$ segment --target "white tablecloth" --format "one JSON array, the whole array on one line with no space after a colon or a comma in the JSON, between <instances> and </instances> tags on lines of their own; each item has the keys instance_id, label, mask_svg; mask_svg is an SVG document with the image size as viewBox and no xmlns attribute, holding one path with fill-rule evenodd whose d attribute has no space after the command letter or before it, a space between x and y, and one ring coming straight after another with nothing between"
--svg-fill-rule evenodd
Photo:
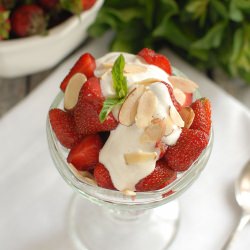
<instances>
[{"instance_id":1,"label":"white tablecloth","mask_svg":"<svg viewBox=\"0 0 250 250\"><path fill-rule=\"evenodd\" d=\"M97 57L103 55L107 50L107 40L110 38L106 37L95 41L87 46L52 73L36 90L0 120L0 250L50 250L55 249L66 250L73 249L71 242L67 234L65 216L67 208L73 192L62 179L53 164L48 151L45 129L46 116L50 105L58 90L59 83L81 52L89 51ZM227 237L239 218L240 212L235 200L233 187L235 179L250 156L250 112L237 101L216 86L203 75L189 65L169 53L172 63L201 85L201 92L211 99L213 107L213 123L215 135L215 141L213 151L207 167L193 186L180 197L181 211L181 225L177 236L170 250L213 250L220 249ZM250 249L250 226L248 225L235 244L235 249L246 250Z\"/></svg>"}]
</instances>

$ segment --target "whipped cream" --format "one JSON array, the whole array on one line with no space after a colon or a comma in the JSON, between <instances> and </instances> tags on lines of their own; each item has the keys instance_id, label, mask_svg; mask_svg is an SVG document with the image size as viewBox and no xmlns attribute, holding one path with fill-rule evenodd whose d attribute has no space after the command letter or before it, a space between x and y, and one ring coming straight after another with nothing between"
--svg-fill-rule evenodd
<instances>
[{"instance_id":1,"label":"whipped cream","mask_svg":"<svg viewBox=\"0 0 250 250\"><path fill-rule=\"evenodd\" d=\"M156 162L160 153L155 147L155 143L151 142L143 143L140 138L145 130L137 127L135 123L131 126L126 126L119 124L115 130L111 131L110 136L101 150L99 156L99 160L109 171L113 183L116 188L121 191L128 189L134 191L137 183L154 171ZM141 65L145 68L145 72L137 72L125 74L127 79L128 86L130 91L136 87L140 81L147 79L158 79L153 83L146 87L146 89L151 90L155 95L157 99L156 111L153 115L152 119L157 118L163 119L168 117L170 107L175 108L172 102L168 89L162 81L167 82L170 86L171 84L168 79L168 74L157 66L147 64L145 61L138 56L126 53L122 53L125 59L125 64ZM113 89L112 76L112 66L110 67L121 53L117 52L107 54L96 61L96 68L95 75L101 79L100 82L102 92L105 98L115 96L115 90ZM156 152L158 156L157 158L135 164L127 164L125 160L124 155L128 153L141 152ZM178 139L181 133L181 128L173 124L171 134L162 138L162 142L168 145L174 145ZM115 118L118 119L118 115L120 107L118 106L112 111Z\"/></svg>"}]
</instances>

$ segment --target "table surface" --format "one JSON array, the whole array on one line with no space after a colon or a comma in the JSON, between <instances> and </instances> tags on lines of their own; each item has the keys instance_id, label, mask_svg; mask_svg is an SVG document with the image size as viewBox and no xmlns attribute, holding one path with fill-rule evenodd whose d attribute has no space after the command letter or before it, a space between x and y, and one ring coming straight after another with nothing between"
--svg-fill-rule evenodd
<instances>
[{"instance_id":1,"label":"table surface","mask_svg":"<svg viewBox=\"0 0 250 250\"><path fill-rule=\"evenodd\" d=\"M12 108L16 105L37 87L55 68L45 71L29 76L12 79L0 79L0 117L2 116ZM215 72L214 77L217 84L249 108L250 108L250 85L247 85L238 80L230 80L224 75L219 72ZM89 39L80 46L81 47L90 41ZM67 59L66 58L61 64ZM69 57L74 53L73 52Z\"/></svg>"}]
</instances>

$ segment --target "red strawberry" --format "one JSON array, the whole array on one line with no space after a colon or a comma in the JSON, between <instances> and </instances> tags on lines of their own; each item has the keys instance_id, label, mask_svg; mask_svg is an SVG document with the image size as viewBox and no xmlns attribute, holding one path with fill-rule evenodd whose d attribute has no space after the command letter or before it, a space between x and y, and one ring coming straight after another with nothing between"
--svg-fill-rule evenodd
<instances>
[{"instance_id":1,"label":"red strawberry","mask_svg":"<svg viewBox=\"0 0 250 250\"><path fill-rule=\"evenodd\" d=\"M99 79L94 77L88 80L83 86L80 92L78 101L74 110L74 117L76 125L77 131L81 134L94 134L98 132L105 131L109 131L114 129L117 127L118 123L113 116L111 112L102 124L99 119L99 114L102 108L104 97L102 96Z\"/></svg>"},{"instance_id":2,"label":"red strawberry","mask_svg":"<svg viewBox=\"0 0 250 250\"><path fill-rule=\"evenodd\" d=\"M190 128L193 129L195 129L203 131L208 135L210 134L211 126L211 105L210 101L206 98L203 98L196 100L191 106L195 114L195 116L192 124Z\"/></svg>"},{"instance_id":3,"label":"red strawberry","mask_svg":"<svg viewBox=\"0 0 250 250\"><path fill-rule=\"evenodd\" d=\"M60 87L62 91L65 91L67 85L70 79L73 75L77 73L81 73L85 74L87 78L94 76L94 71L96 67L95 59L90 53L86 53L81 56L72 68L68 74L64 79L61 84Z\"/></svg>"},{"instance_id":4,"label":"red strawberry","mask_svg":"<svg viewBox=\"0 0 250 250\"><path fill-rule=\"evenodd\" d=\"M156 166L153 172L149 175L140 181L136 184L136 191L140 191L141 192L157 190L163 188L175 180L177 176L177 173L171 169L169 169L167 164L165 160L161 159L162 160L157 161Z\"/></svg>"},{"instance_id":5,"label":"red strawberry","mask_svg":"<svg viewBox=\"0 0 250 250\"><path fill-rule=\"evenodd\" d=\"M12 29L15 34L20 37L24 37L37 34L43 34L46 28L46 20L45 15L42 8L34 4L30 4L28 5L23 5L16 9L13 13L11 17L11 23Z\"/></svg>"},{"instance_id":6,"label":"red strawberry","mask_svg":"<svg viewBox=\"0 0 250 250\"><path fill-rule=\"evenodd\" d=\"M67 112L65 112L59 109L53 109L49 111L49 117L52 128L61 144L66 147L68 148L72 148L76 143L78 143L82 136L81 136L76 132L74 120L71 114Z\"/></svg>"},{"instance_id":7,"label":"red strawberry","mask_svg":"<svg viewBox=\"0 0 250 250\"><path fill-rule=\"evenodd\" d=\"M183 128L182 132L177 142L174 146L169 146L167 151L165 155L165 158L170 168L176 171L183 171L187 170L198 157L208 144L208 138L207 134L202 131L190 129Z\"/></svg>"},{"instance_id":8,"label":"red strawberry","mask_svg":"<svg viewBox=\"0 0 250 250\"><path fill-rule=\"evenodd\" d=\"M103 164L99 163L95 166L94 171L94 176L96 181L98 185L99 186L103 188L115 190L115 188L112 182L109 172L105 167Z\"/></svg>"},{"instance_id":9,"label":"red strawberry","mask_svg":"<svg viewBox=\"0 0 250 250\"><path fill-rule=\"evenodd\" d=\"M164 83L168 89L170 96L174 106L175 106L176 110L179 111L181 110L181 106L177 101L174 95L172 86L167 83L163 81L161 82Z\"/></svg>"},{"instance_id":10,"label":"red strawberry","mask_svg":"<svg viewBox=\"0 0 250 250\"><path fill-rule=\"evenodd\" d=\"M52 10L53 9L58 5L59 1L60 0L39 0L39 4L44 8L48 10Z\"/></svg>"},{"instance_id":11,"label":"red strawberry","mask_svg":"<svg viewBox=\"0 0 250 250\"><path fill-rule=\"evenodd\" d=\"M100 137L97 133L96 135L90 135L85 137L76 145L71 149L67 158L67 162L73 164L77 170L78 169L80 171L93 169L96 164L98 163L99 159L99 153L102 146L102 142Z\"/></svg>"},{"instance_id":12,"label":"red strawberry","mask_svg":"<svg viewBox=\"0 0 250 250\"><path fill-rule=\"evenodd\" d=\"M82 0L83 11L84 10L88 10L89 9L95 4L96 0Z\"/></svg>"},{"instance_id":13,"label":"red strawberry","mask_svg":"<svg viewBox=\"0 0 250 250\"><path fill-rule=\"evenodd\" d=\"M138 54L139 56L143 57L146 62L153 65L157 66L162 69L167 73L170 75L172 74L172 70L171 65L169 61L164 55L156 53L155 51L147 48L143 48Z\"/></svg>"},{"instance_id":14,"label":"red strawberry","mask_svg":"<svg viewBox=\"0 0 250 250\"><path fill-rule=\"evenodd\" d=\"M9 37L10 28L9 11L7 11L2 7L0 5L0 41L6 39L10 38Z\"/></svg>"}]
</instances>

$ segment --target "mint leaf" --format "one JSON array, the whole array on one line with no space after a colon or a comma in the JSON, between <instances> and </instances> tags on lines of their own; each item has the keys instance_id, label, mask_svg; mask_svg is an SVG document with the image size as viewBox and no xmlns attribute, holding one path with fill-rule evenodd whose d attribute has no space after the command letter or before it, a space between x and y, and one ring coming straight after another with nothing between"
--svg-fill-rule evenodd
<instances>
[{"instance_id":1,"label":"mint leaf","mask_svg":"<svg viewBox=\"0 0 250 250\"><path fill-rule=\"evenodd\" d=\"M123 55L121 54L116 60L114 63L112 70L112 74L113 86L116 93L116 97L112 98L108 98L104 101L102 109L99 115L99 119L101 123L103 123L109 114L116 105L121 104L123 103L128 92L127 81L127 80L123 73L125 65L125 60Z\"/></svg>"},{"instance_id":2,"label":"mint leaf","mask_svg":"<svg viewBox=\"0 0 250 250\"><path fill-rule=\"evenodd\" d=\"M116 91L116 95L118 98L122 98L126 96L128 91L127 86L127 80L123 73L125 65L125 60L123 55L121 54L116 60L112 69L112 77L114 90Z\"/></svg>"},{"instance_id":3,"label":"mint leaf","mask_svg":"<svg viewBox=\"0 0 250 250\"><path fill-rule=\"evenodd\" d=\"M124 98L120 99L116 98L108 98L104 101L102 109L99 115L99 119L102 124L106 119L109 114L116 105L121 104L124 100Z\"/></svg>"}]
</instances>

